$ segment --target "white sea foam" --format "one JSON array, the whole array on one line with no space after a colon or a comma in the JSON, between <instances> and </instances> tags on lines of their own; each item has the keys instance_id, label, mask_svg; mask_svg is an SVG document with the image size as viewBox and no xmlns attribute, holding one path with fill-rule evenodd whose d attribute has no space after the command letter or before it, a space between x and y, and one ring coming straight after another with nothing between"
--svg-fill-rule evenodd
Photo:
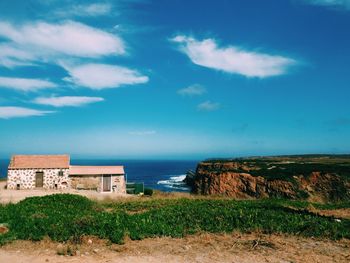
<instances>
[{"instance_id":1,"label":"white sea foam","mask_svg":"<svg viewBox=\"0 0 350 263\"><path fill-rule=\"evenodd\" d=\"M157 182L157 184L162 185L167 188L169 188L181 190L185 190L187 191L191 189L183 181L186 177L185 173L184 175L169 175L169 179L167 180L161 180Z\"/></svg>"}]
</instances>

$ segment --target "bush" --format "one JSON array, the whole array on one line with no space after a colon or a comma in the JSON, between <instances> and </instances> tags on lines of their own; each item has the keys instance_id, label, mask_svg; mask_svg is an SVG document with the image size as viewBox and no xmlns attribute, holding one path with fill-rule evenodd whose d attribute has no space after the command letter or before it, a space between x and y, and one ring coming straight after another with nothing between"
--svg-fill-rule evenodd
<instances>
[{"instance_id":1,"label":"bush","mask_svg":"<svg viewBox=\"0 0 350 263\"><path fill-rule=\"evenodd\" d=\"M74 243L80 243L83 235L92 235L109 240L114 243L123 243L125 235L129 235L131 239L139 239L162 236L180 237L202 231L214 233L229 232L236 230L244 232L257 230L267 233L285 233L336 239L345 238L350 238L350 220L342 219L339 223L331 217L320 216L304 210L308 203L299 201L294 204L292 201L274 200L238 201L232 200L186 199L150 199L146 201L132 201L109 203L97 203L81 196L65 194L58 194L49 196L28 198L16 204L0 205L0 222L5 224L10 228L8 232L0 236L0 244L16 239L33 240L40 240L47 236L56 241L70 241ZM299 207L297 209L288 208L289 206Z\"/></svg>"},{"instance_id":2,"label":"bush","mask_svg":"<svg viewBox=\"0 0 350 263\"><path fill-rule=\"evenodd\" d=\"M153 195L153 189L149 188L145 188L144 191L144 195L151 196Z\"/></svg>"}]
</instances>

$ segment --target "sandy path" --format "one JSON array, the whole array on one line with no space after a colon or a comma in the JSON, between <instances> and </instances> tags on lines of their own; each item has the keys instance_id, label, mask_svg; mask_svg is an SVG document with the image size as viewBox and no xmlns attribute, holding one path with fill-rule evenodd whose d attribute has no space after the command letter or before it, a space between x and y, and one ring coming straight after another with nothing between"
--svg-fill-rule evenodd
<instances>
[{"instance_id":1,"label":"sandy path","mask_svg":"<svg viewBox=\"0 0 350 263\"><path fill-rule=\"evenodd\" d=\"M186 237L181 239L165 238L157 238L138 241L127 241L125 245L115 245L107 246L104 241L93 239L93 244L83 243L79 248L80 256L57 256L57 243L46 241L34 243L26 241L18 241L0 248L0 262L9 262L13 263L28 262L36 263L51 262L57 263L62 262L85 262L89 263L116 262L153 262L157 263L188 262L238 262L242 263L249 262L323 262L350 262L350 240L335 241L277 235L243 234L235 233L231 235L224 235L204 234Z\"/></svg>"},{"instance_id":2,"label":"sandy path","mask_svg":"<svg viewBox=\"0 0 350 263\"><path fill-rule=\"evenodd\" d=\"M100 193L95 191L81 190L70 189L68 190L47 190L43 189L21 190L10 190L4 189L7 182L0 182L0 203L6 204L7 203L16 203L28 197L39 196L43 196L52 194L65 193L75 194L85 196L91 199L100 200L108 199L131 198L136 198L136 196L128 195L124 194L110 193Z\"/></svg>"}]
</instances>

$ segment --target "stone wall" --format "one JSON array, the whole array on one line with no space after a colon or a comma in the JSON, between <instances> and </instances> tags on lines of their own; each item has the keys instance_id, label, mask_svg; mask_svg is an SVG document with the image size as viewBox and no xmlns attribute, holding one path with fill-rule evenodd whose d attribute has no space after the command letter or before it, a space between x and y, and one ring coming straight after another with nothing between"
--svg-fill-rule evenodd
<instances>
[{"instance_id":1,"label":"stone wall","mask_svg":"<svg viewBox=\"0 0 350 263\"><path fill-rule=\"evenodd\" d=\"M17 184L19 184L21 189L35 189L35 178L36 172L44 172L43 179L43 189L54 189L57 183L57 189L65 189L70 187L70 181L68 177L69 173L69 169L9 169L7 179L7 189L17 189ZM61 177L59 174L62 170L63 174Z\"/></svg>"},{"instance_id":2,"label":"stone wall","mask_svg":"<svg viewBox=\"0 0 350 263\"><path fill-rule=\"evenodd\" d=\"M88 189L100 191L101 180L101 176L97 175L75 175L69 177L71 181L71 187L75 189Z\"/></svg>"},{"instance_id":3,"label":"stone wall","mask_svg":"<svg viewBox=\"0 0 350 263\"><path fill-rule=\"evenodd\" d=\"M125 177L123 176L112 176L112 190L117 193L125 194L126 192L126 186Z\"/></svg>"},{"instance_id":4,"label":"stone wall","mask_svg":"<svg viewBox=\"0 0 350 263\"><path fill-rule=\"evenodd\" d=\"M100 175L69 176L69 169L8 169L7 186L8 189L17 189L17 184L19 184L21 189L35 189L35 182L36 172L43 172L43 189L55 189L55 184L57 184L57 189L65 189L69 188L80 189L78 188L87 189L91 189L99 191L103 190L102 189L102 176ZM126 186L125 177L122 175L112 175L112 191L116 193L126 193ZM58 175L60 171L63 171L63 176Z\"/></svg>"},{"instance_id":5,"label":"stone wall","mask_svg":"<svg viewBox=\"0 0 350 263\"><path fill-rule=\"evenodd\" d=\"M78 176L76 175L72 175L69 177L71 181L71 187L75 189L91 189L99 191L102 191L102 175L82 175ZM124 176L116 175L112 175L112 182L111 186L112 188L112 192L119 193L126 193L126 185Z\"/></svg>"}]
</instances>

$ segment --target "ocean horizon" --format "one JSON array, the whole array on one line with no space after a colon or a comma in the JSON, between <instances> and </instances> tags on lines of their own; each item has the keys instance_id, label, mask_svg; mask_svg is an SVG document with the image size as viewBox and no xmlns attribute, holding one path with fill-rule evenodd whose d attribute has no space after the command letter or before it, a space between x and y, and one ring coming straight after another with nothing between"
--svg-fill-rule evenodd
<instances>
[{"instance_id":1,"label":"ocean horizon","mask_svg":"<svg viewBox=\"0 0 350 263\"><path fill-rule=\"evenodd\" d=\"M122 160L100 159L71 159L71 165L123 165L126 173L127 181L130 182L144 183L145 188L150 188L167 192L172 192L176 191L183 192L188 192L191 190L183 182L187 171L196 169L196 166L199 160ZM3 178L7 176L7 168L9 163L9 159L0 159L0 178Z\"/></svg>"}]
</instances>

